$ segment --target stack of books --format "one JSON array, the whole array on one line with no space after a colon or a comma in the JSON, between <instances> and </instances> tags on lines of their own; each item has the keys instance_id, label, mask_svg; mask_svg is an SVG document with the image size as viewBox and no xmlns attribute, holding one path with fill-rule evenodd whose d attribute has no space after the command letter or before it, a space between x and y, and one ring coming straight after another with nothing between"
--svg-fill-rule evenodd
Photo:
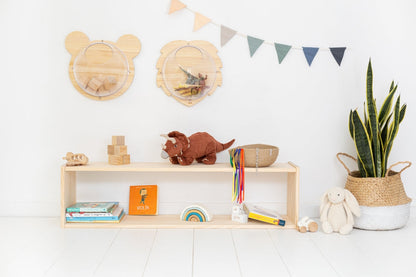
<instances>
[{"instance_id":1,"label":"stack of books","mask_svg":"<svg viewBox=\"0 0 416 277\"><path fill-rule=\"evenodd\" d=\"M66 222L74 222L81 223L79 222L98 223L119 223L124 216L123 208L119 207L118 202L80 202L66 208Z\"/></svg>"},{"instance_id":2,"label":"stack of books","mask_svg":"<svg viewBox=\"0 0 416 277\"><path fill-rule=\"evenodd\" d=\"M257 206L252 204L246 203L244 203L244 209L248 216L248 218L280 226L285 226L285 221L281 215L276 211L269 210L265 208Z\"/></svg>"}]
</instances>

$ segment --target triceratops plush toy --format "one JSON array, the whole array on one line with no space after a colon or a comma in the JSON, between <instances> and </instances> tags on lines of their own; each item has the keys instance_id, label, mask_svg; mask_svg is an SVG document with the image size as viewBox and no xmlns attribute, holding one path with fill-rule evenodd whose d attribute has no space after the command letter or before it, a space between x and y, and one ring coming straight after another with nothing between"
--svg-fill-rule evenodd
<instances>
[{"instance_id":1,"label":"triceratops plush toy","mask_svg":"<svg viewBox=\"0 0 416 277\"><path fill-rule=\"evenodd\" d=\"M205 132L199 132L187 137L183 134L177 131L173 131L168 134L162 134L161 136L167 139L166 143L162 145L161 157L165 159L168 158L172 164L189 165L196 159L197 162L207 164L214 164L216 160L216 153L220 152L230 147L234 143L234 139L227 143L223 144L215 140L212 136Z\"/></svg>"}]
</instances>

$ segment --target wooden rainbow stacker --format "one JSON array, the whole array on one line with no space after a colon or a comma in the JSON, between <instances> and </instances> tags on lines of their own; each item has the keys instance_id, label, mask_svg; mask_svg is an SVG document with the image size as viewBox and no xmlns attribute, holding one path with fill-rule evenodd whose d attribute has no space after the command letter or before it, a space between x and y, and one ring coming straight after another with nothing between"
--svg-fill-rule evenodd
<instances>
[{"instance_id":1,"label":"wooden rainbow stacker","mask_svg":"<svg viewBox=\"0 0 416 277\"><path fill-rule=\"evenodd\" d=\"M125 137L123 136L112 136L112 144L107 146L108 159L108 163L112 165L117 165L130 164L130 156L127 152L127 147L125 144Z\"/></svg>"}]
</instances>

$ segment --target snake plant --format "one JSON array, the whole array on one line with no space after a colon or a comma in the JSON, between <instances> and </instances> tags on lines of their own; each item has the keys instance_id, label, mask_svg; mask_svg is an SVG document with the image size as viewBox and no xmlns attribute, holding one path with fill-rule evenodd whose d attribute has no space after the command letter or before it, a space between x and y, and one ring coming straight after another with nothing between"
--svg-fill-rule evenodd
<instances>
[{"instance_id":1,"label":"snake plant","mask_svg":"<svg viewBox=\"0 0 416 277\"><path fill-rule=\"evenodd\" d=\"M400 106L400 96L398 96L394 105L393 104L394 95L397 89L397 85L392 81L388 94L381 107L379 112L377 112L376 101L373 95L373 73L370 59L367 71L366 94L366 101L364 104L364 110L363 121L356 109L350 111L349 118L349 131L351 136L354 141L357 153L357 161L359 170L362 177L385 177L388 159L395 138L399 129L399 125L404 118L407 104Z\"/></svg>"}]
</instances>

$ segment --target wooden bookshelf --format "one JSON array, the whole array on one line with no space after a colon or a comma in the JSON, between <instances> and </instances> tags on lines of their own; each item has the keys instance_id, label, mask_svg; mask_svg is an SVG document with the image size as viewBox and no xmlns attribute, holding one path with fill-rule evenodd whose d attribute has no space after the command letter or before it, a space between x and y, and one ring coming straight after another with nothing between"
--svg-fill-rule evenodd
<instances>
[{"instance_id":1,"label":"wooden bookshelf","mask_svg":"<svg viewBox=\"0 0 416 277\"><path fill-rule=\"evenodd\" d=\"M193 228L197 229L202 228L247 228L251 229L260 228L295 228L298 220L299 175L299 168L291 162L285 163L276 163L271 166L262 168L246 168L246 173L255 172L260 174L269 173L287 174L287 215L283 215L286 220L286 225L282 227L251 220L246 224L242 224L231 221L231 215L214 215L212 222L198 223L181 221L178 215L138 216L132 216L126 215L120 223L67 223L65 219L65 209L76 202L76 175L85 172L141 172L145 173L152 172L175 172L182 173L201 172L214 173L224 172L232 174L232 167L227 163L217 163L213 165L194 164L190 166L185 166L175 165L168 163L133 163L125 165L110 165L105 162L94 162L84 166L62 166L61 171L61 226L64 228Z\"/></svg>"}]
</instances>

